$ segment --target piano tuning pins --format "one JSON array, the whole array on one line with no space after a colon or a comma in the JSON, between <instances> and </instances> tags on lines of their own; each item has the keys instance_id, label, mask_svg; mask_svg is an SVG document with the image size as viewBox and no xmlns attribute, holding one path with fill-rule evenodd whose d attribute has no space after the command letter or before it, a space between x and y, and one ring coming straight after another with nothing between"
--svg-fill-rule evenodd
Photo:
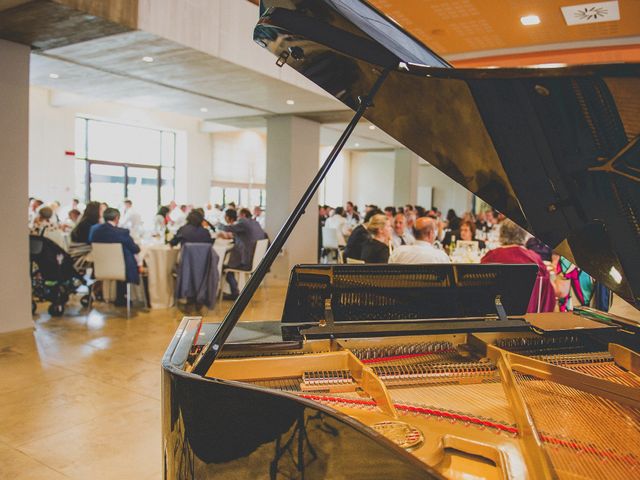
<instances>
[{"instance_id":1,"label":"piano tuning pins","mask_svg":"<svg viewBox=\"0 0 640 480\"><path fill-rule=\"evenodd\" d=\"M449 352L455 349L451 342L441 341L443 342L431 342L393 345L388 345L380 347L376 347L356 348L350 350L361 360L368 360L387 357L422 354L441 353Z\"/></svg>"}]
</instances>

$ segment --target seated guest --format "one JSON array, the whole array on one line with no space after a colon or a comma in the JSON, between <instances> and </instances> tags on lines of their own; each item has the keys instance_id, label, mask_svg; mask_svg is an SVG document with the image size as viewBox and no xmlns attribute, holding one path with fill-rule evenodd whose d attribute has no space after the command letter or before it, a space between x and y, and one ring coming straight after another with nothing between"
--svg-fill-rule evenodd
<instances>
[{"instance_id":1,"label":"seated guest","mask_svg":"<svg viewBox=\"0 0 640 480\"><path fill-rule=\"evenodd\" d=\"M470 220L464 220L460 222L459 235L459 240L464 241L474 241L478 243L478 248L481 250L486 248L485 242L481 240L477 240L475 237L476 230L475 223Z\"/></svg>"},{"instance_id":2,"label":"seated guest","mask_svg":"<svg viewBox=\"0 0 640 480\"><path fill-rule=\"evenodd\" d=\"M73 209L68 212L68 216L64 223L63 221L63 226L65 230L72 230L77 225L79 220L81 216L81 212L77 209Z\"/></svg>"},{"instance_id":3,"label":"seated guest","mask_svg":"<svg viewBox=\"0 0 640 480\"><path fill-rule=\"evenodd\" d=\"M384 208L384 214L391 220L393 220L397 213L396 208L392 206L388 206Z\"/></svg>"},{"instance_id":4,"label":"seated guest","mask_svg":"<svg viewBox=\"0 0 640 480\"><path fill-rule=\"evenodd\" d=\"M449 209L447 213L447 227L452 231L457 231L459 228L461 219L458 217L454 209Z\"/></svg>"},{"instance_id":5,"label":"seated guest","mask_svg":"<svg viewBox=\"0 0 640 480\"><path fill-rule=\"evenodd\" d=\"M404 245L395 249L391 255L388 263L406 264L450 263L449 258L444 251L435 248L433 244L436 238L437 230L437 225L436 221L428 217L421 217L416 220L414 229L415 241L414 245Z\"/></svg>"},{"instance_id":6,"label":"seated guest","mask_svg":"<svg viewBox=\"0 0 640 480\"><path fill-rule=\"evenodd\" d=\"M364 224L361 224L354 228L346 244L344 252L344 257L359 260L361 260L362 250L363 245L369 240L370 234L365 226L371 219L374 215L383 214L379 209L374 209L367 212L364 219Z\"/></svg>"},{"instance_id":7,"label":"seated guest","mask_svg":"<svg viewBox=\"0 0 640 480\"><path fill-rule=\"evenodd\" d=\"M251 218L251 213L248 209L244 208L240 210L240 218L238 218L238 212L234 209L230 208L225 211L225 220L228 225L220 225L222 231L217 233L219 238L234 239L234 245L229 255L229 259L226 267L245 270L251 270L255 248L258 240L267 238L265 233L257 222ZM228 272L226 278L231 290L231 294L223 297L225 299L234 300L239 294L237 282L233 273Z\"/></svg>"},{"instance_id":8,"label":"seated guest","mask_svg":"<svg viewBox=\"0 0 640 480\"><path fill-rule=\"evenodd\" d=\"M93 225L90 230L89 235L89 243L118 243L122 245L125 264L126 283L130 283L139 284L139 277L138 264L134 255L140 252L140 248L133 240L128 230L117 226L120 220L120 211L114 208L106 208L103 214L104 223ZM125 305L125 300L126 284L123 282L117 282L117 288L116 305L122 306Z\"/></svg>"},{"instance_id":9,"label":"seated guest","mask_svg":"<svg viewBox=\"0 0 640 480\"><path fill-rule=\"evenodd\" d=\"M478 243L478 248L481 250L486 248L486 243L482 240L475 239L476 227L474 222L467 220L461 220L459 230L454 232L448 231L445 234L442 244L445 248L450 248L453 238L460 241L474 241Z\"/></svg>"},{"instance_id":10,"label":"seated guest","mask_svg":"<svg viewBox=\"0 0 640 480\"><path fill-rule=\"evenodd\" d=\"M406 218L403 213L399 213L394 216L393 223L392 240L394 248L396 248L402 245L410 245L414 243L415 239L408 229L406 227Z\"/></svg>"},{"instance_id":11,"label":"seated guest","mask_svg":"<svg viewBox=\"0 0 640 480\"><path fill-rule=\"evenodd\" d=\"M501 224L499 239L502 246L490 251L481 259L481 263L516 264L536 264L538 268L538 273L529 302L528 312L552 312L556 304L556 299L554 289L550 279L549 271L538 254L523 247L527 233L511 220L506 219Z\"/></svg>"},{"instance_id":12,"label":"seated guest","mask_svg":"<svg viewBox=\"0 0 640 480\"><path fill-rule=\"evenodd\" d=\"M198 209L190 211L186 218L187 224L179 228L175 236L171 239L170 244L174 246L185 243L213 243L209 230L203 227L204 216L202 214Z\"/></svg>"},{"instance_id":13,"label":"seated guest","mask_svg":"<svg viewBox=\"0 0 640 480\"><path fill-rule=\"evenodd\" d=\"M167 227L168 220L167 216L168 216L170 209L166 206L160 206L154 218L154 227L153 229L154 233L162 235L164 234Z\"/></svg>"},{"instance_id":14,"label":"seated guest","mask_svg":"<svg viewBox=\"0 0 640 480\"><path fill-rule=\"evenodd\" d=\"M265 230L266 226L266 221L264 212L260 206L255 206L253 211L254 215L254 219L255 219L263 230Z\"/></svg>"},{"instance_id":15,"label":"seated guest","mask_svg":"<svg viewBox=\"0 0 640 480\"><path fill-rule=\"evenodd\" d=\"M93 201L87 204L84 212L78 223L71 232L71 241L77 243L89 243L89 232L92 227L100 222L100 217L101 203Z\"/></svg>"},{"instance_id":16,"label":"seated guest","mask_svg":"<svg viewBox=\"0 0 640 480\"><path fill-rule=\"evenodd\" d=\"M391 225L389 220L385 214L379 214L372 217L366 225L366 227L370 235L369 239L362 247L361 259L367 263L387 263L390 255Z\"/></svg>"},{"instance_id":17,"label":"seated guest","mask_svg":"<svg viewBox=\"0 0 640 480\"><path fill-rule=\"evenodd\" d=\"M357 212L357 209L351 201L347 201L345 209L345 216L349 229L352 229L356 227L360 221L360 218Z\"/></svg>"},{"instance_id":18,"label":"seated guest","mask_svg":"<svg viewBox=\"0 0 640 480\"><path fill-rule=\"evenodd\" d=\"M54 224L52 220L54 213L52 208L46 206L39 208L37 215L34 220L31 230L31 234L36 235L44 235L47 230L52 230L57 228Z\"/></svg>"},{"instance_id":19,"label":"seated guest","mask_svg":"<svg viewBox=\"0 0 640 480\"><path fill-rule=\"evenodd\" d=\"M344 211L343 207L337 207L334 211L333 215L326 219L325 223L325 227L330 228L335 228L338 235L338 242L340 245L344 245L344 237L348 236L351 232L351 229L347 222Z\"/></svg>"}]
</instances>

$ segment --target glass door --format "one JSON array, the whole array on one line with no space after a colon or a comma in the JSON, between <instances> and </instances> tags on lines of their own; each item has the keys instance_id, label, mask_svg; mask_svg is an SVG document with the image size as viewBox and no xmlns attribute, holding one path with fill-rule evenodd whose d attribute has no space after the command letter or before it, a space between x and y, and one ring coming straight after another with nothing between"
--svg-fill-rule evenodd
<instances>
[{"instance_id":1,"label":"glass door","mask_svg":"<svg viewBox=\"0 0 640 480\"><path fill-rule=\"evenodd\" d=\"M133 209L140 215L145 227L151 227L160 202L158 197L159 189L159 168L127 167L127 198L131 200L133 205Z\"/></svg>"},{"instance_id":2,"label":"glass door","mask_svg":"<svg viewBox=\"0 0 640 480\"><path fill-rule=\"evenodd\" d=\"M126 170L124 166L95 163L90 163L90 193L92 201L105 202L112 207L117 207L121 205L126 195L125 186Z\"/></svg>"}]
</instances>

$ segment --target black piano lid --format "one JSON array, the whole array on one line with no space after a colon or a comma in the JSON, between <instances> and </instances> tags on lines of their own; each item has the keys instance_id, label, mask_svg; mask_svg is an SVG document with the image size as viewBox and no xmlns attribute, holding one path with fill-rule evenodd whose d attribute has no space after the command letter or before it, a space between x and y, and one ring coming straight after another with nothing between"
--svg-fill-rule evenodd
<instances>
[{"instance_id":1,"label":"black piano lid","mask_svg":"<svg viewBox=\"0 0 640 480\"><path fill-rule=\"evenodd\" d=\"M356 109L358 97L366 95L384 68L392 68L365 117L411 150L555 249L629 302L640 307L640 64L596 65L549 69L454 69L406 31L362 0L261 0L262 16L253 34L256 41L352 109Z\"/></svg>"}]
</instances>

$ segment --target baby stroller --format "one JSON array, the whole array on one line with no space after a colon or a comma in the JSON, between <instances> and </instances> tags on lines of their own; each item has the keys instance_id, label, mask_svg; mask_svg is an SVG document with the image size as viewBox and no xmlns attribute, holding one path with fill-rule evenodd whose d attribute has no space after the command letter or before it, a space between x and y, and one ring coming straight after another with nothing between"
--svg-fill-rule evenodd
<instances>
[{"instance_id":1,"label":"baby stroller","mask_svg":"<svg viewBox=\"0 0 640 480\"><path fill-rule=\"evenodd\" d=\"M36 307L35 300L51 302L48 311L51 316L59 316L63 315L69 296L77 290L79 286L86 284L85 280L79 272L75 270L72 258L60 246L50 239L43 236L30 235L29 239L31 267L32 295L32 313L35 313ZM86 308L89 304L89 294L81 297L81 304Z\"/></svg>"}]
</instances>

